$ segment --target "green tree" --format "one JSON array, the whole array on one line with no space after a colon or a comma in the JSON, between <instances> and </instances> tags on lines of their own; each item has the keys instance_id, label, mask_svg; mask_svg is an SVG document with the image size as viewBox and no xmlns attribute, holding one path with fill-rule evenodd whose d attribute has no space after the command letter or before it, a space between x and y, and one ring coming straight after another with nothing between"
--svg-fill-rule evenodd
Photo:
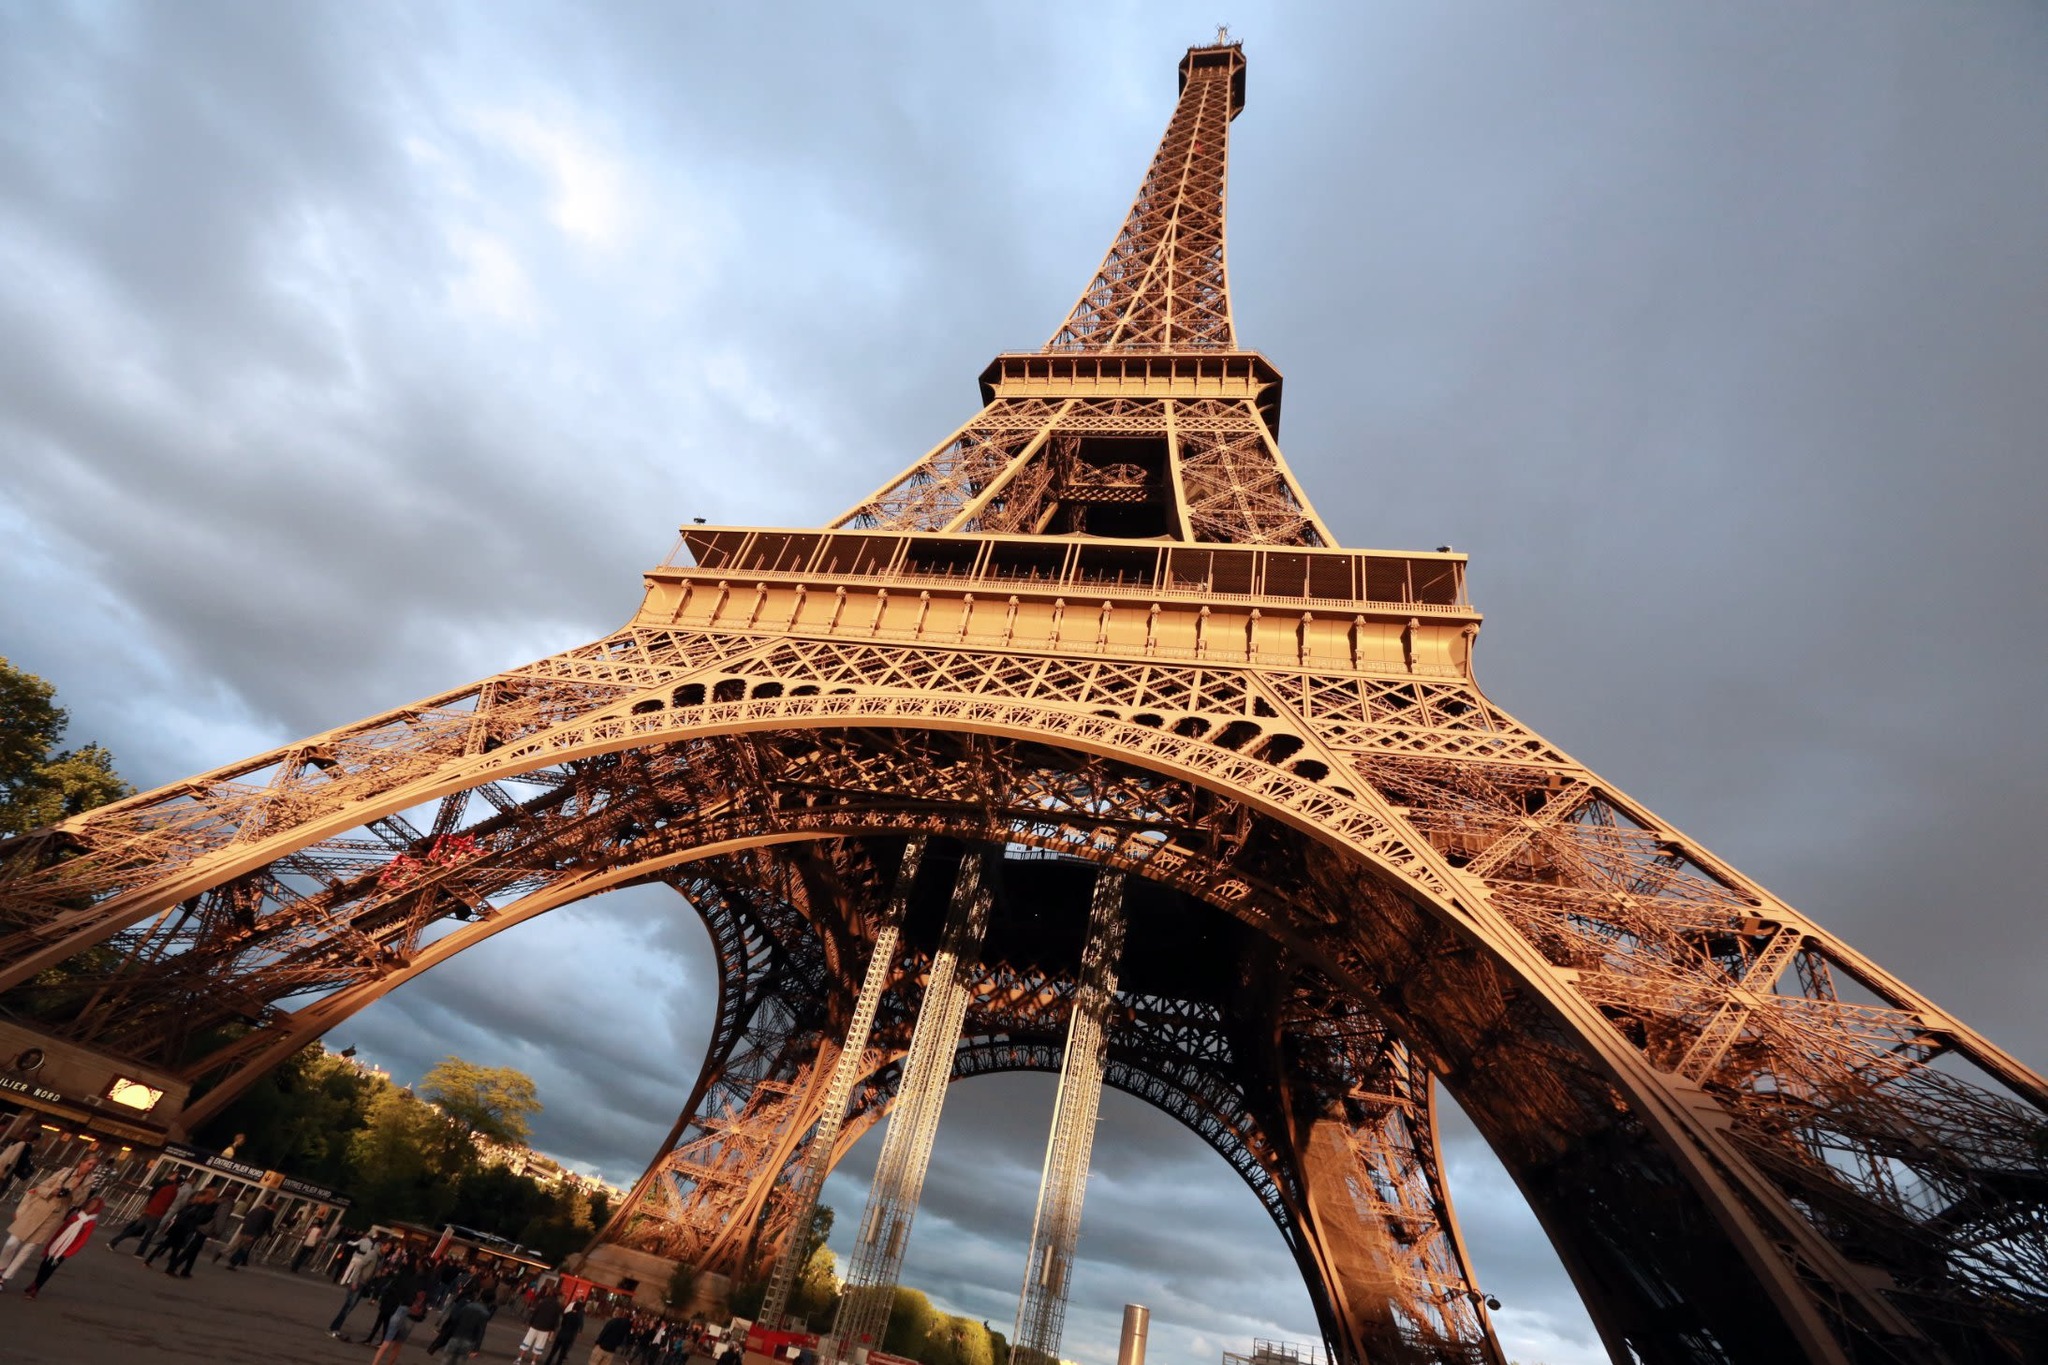
<instances>
[{"instance_id":1,"label":"green tree","mask_svg":"<svg viewBox=\"0 0 2048 1365\"><path fill-rule=\"evenodd\" d=\"M927 1338L938 1323L939 1316L923 1292L898 1285L895 1291L892 1309L882 1349L887 1353L924 1360Z\"/></svg>"},{"instance_id":2,"label":"green tree","mask_svg":"<svg viewBox=\"0 0 2048 1365\"><path fill-rule=\"evenodd\" d=\"M69 722L67 712L55 704L55 687L38 676L14 667L0 656L0 835L19 833L45 826L133 793L115 772L111 753L93 742L75 750L56 750Z\"/></svg>"},{"instance_id":3,"label":"green tree","mask_svg":"<svg viewBox=\"0 0 2048 1365\"><path fill-rule=\"evenodd\" d=\"M791 1313L806 1320L814 1330L830 1322L836 1312L841 1288L835 1254L827 1247L820 1245L814 1249L804 1264L791 1291L788 1308Z\"/></svg>"},{"instance_id":4,"label":"green tree","mask_svg":"<svg viewBox=\"0 0 2048 1365\"><path fill-rule=\"evenodd\" d=\"M509 1067L484 1067L450 1054L425 1073L417 1088L418 1094L468 1129L499 1143L522 1143L530 1133L528 1118L542 1109L533 1080L524 1074Z\"/></svg>"},{"instance_id":5,"label":"green tree","mask_svg":"<svg viewBox=\"0 0 2048 1365\"><path fill-rule=\"evenodd\" d=\"M750 1319L757 1319L769 1285L765 1279L750 1279L735 1282L728 1293L728 1304L734 1316Z\"/></svg>"},{"instance_id":6,"label":"green tree","mask_svg":"<svg viewBox=\"0 0 2048 1365\"><path fill-rule=\"evenodd\" d=\"M470 1137L470 1129L441 1108L314 1045L294 1054L199 1133L200 1141L218 1147L238 1132L247 1135L247 1150L265 1164L352 1194L351 1219L369 1222L412 1221L431 1225L452 1221L515 1239L556 1261L587 1243L610 1210L603 1198L483 1161ZM506 1072L530 1091L531 1084L515 1072ZM538 1168L552 1173L554 1164L542 1161Z\"/></svg>"},{"instance_id":7,"label":"green tree","mask_svg":"<svg viewBox=\"0 0 2048 1365\"><path fill-rule=\"evenodd\" d=\"M351 1141L350 1160L358 1174L357 1191L363 1214L370 1219L438 1222L444 1202L453 1203L438 1157L447 1121L408 1092L386 1085L376 1092L368 1105L365 1128Z\"/></svg>"},{"instance_id":8,"label":"green tree","mask_svg":"<svg viewBox=\"0 0 2048 1365\"><path fill-rule=\"evenodd\" d=\"M313 1044L287 1059L196 1135L203 1144L219 1148L239 1132L247 1135L246 1149L266 1165L316 1183L342 1188L351 1185L357 1173L349 1155L354 1136L365 1128L372 1092L387 1083L362 1073Z\"/></svg>"},{"instance_id":9,"label":"green tree","mask_svg":"<svg viewBox=\"0 0 2048 1365\"><path fill-rule=\"evenodd\" d=\"M502 1165L483 1165L462 1174L458 1180L449 1220L465 1225L492 1231L527 1242L526 1232L535 1227L549 1232L557 1222L573 1234L573 1218L556 1191L546 1189L528 1177Z\"/></svg>"},{"instance_id":10,"label":"green tree","mask_svg":"<svg viewBox=\"0 0 2048 1365\"><path fill-rule=\"evenodd\" d=\"M679 1312L690 1302L697 1279L697 1271L686 1264L679 1263L672 1272L666 1291L666 1305L670 1310Z\"/></svg>"},{"instance_id":11,"label":"green tree","mask_svg":"<svg viewBox=\"0 0 2048 1365\"><path fill-rule=\"evenodd\" d=\"M803 1263L807 1265L828 1240L835 1221L835 1211L831 1206L815 1205L806 1231L802 1248Z\"/></svg>"}]
</instances>

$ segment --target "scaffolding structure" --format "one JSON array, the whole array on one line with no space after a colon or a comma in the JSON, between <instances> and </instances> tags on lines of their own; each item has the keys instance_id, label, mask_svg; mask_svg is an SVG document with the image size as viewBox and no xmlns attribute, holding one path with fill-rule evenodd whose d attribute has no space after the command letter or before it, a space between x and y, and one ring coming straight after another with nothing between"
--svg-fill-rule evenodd
<instances>
[{"instance_id":1,"label":"scaffolding structure","mask_svg":"<svg viewBox=\"0 0 2048 1365\"><path fill-rule=\"evenodd\" d=\"M848 1109L854 1087L867 1070L867 1046L882 996L893 973L902 926L914 880L926 846L926 837L920 834L907 841L892 893L882 912L863 981L839 1056L835 1062L816 1129L808 1145L792 1195L793 1211L789 1233L779 1253L759 1315L760 1322L773 1329L784 1325L790 1295L802 1272L808 1233Z\"/></svg>"},{"instance_id":2,"label":"scaffolding structure","mask_svg":"<svg viewBox=\"0 0 2048 1365\"><path fill-rule=\"evenodd\" d=\"M1107 1053L1105 1022L1115 992L1125 933L1122 901L1125 876L1120 870L1103 869L1095 881L1080 978L1075 992L1015 1328L1013 1354L1018 1365L1051 1365L1058 1361L1074 1251L1077 1242Z\"/></svg>"},{"instance_id":3,"label":"scaffolding structure","mask_svg":"<svg viewBox=\"0 0 2048 1365\"><path fill-rule=\"evenodd\" d=\"M983 882L983 854L969 848L961 862L939 947L934 955L875 1174L851 1256L830 1345L831 1358L847 1360L862 1346L879 1346L888 1323L901 1264L922 1189L970 997L960 969L977 962L990 914L991 894Z\"/></svg>"}]
</instances>

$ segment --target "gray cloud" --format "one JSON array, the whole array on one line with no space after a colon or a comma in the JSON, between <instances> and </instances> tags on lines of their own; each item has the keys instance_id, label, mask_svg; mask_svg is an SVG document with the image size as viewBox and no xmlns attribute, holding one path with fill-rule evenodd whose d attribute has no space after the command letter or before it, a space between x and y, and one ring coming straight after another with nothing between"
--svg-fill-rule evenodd
<instances>
[{"instance_id":1,"label":"gray cloud","mask_svg":"<svg viewBox=\"0 0 2048 1365\"><path fill-rule=\"evenodd\" d=\"M620 621L683 517L804 524L833 516L964 418L986 356L1043 339L1102 250L1165 117L1176 53L1203 30L1144 10L910 13L572 8L191 5L0 8L0 649L59 684L81 738L109 742L134 780L149 786L583 640ZM2048 195L2048 31L2032 5L1862 5L1851 25L1821 10L1380 6L1333 14L1259 6L1238 18L1252 60L1250 109L1234 130L1232 261L1239 328L1289 374L1286 448L1326 517L1350 543L1471 549L1488 690L1558 742L2035 1063L2048 1054L2034 981L2048 945L2025 858L2048 767L2035 702L2044 661L2048 286L2037 243ZM523 1066L540 1080L542 1145L622 1179L635 1174L694 1075L711 1012L705 945L666 892L624 892L506 934L360 1016L346 1031L406 1079L446 1051ZM1107 1360L1123 1297L1152 1302L1161 1351L1195 1357L1312 1327L1294 1269L1248 1191L1171 1121L1114 1098L1102 1130L1069 1354ZM1042 1077L965 1085L951 1104L909 1273L958 1310L1009 1321L1051 1091ZM1453 1126L1453 1188L1515 1354L1557 1365L1601 1356L1554 1259L1483 1143ZM829 1187L850 1225L876 1138Z\"/></svg>"}]
</instances>

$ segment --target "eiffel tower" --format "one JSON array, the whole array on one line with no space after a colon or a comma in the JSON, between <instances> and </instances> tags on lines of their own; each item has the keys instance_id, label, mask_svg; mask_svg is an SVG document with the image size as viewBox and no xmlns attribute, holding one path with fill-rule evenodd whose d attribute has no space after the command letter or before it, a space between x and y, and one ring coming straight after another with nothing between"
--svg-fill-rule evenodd
<instances>
[{"instance_id":1,"label":"eiffel tower","mask_svg":"<svg viewBox=\"0 0 2048 1365\"><path fill-rule=\"evenodd\" d=\"M722 973L711 1047L670 1137L592 1252L593 1265L772 1279L772 1311L822 1176L875 1123L889 1123L840 1328L863 1336L899 1259L949 1080L1013 1069L1063 1072L1020 1326L1036 1350L1055 1349L1095 1097L1104 1083L1158 1105L1205 1139L1260 1198L1301 1270L1336 1361L1501 1361L1444 1187L1433 1094L1452 1093L1526 1195L1617 1362L2011 1362L2048 1360L2048 1089L2040 1076L1524 726L1478 689L1463 556L1343 549L1279 454L1280 373L1235 336L1223 252L1228 125L1245 104L1245 57L1223 40L1187 51L1172 119L1106 258L1043 349L999 356L981 373L982 408L829 528L687 527L627 625L595 642L106 807L0 846L0 985L13 1021L167 1078L177 1133L206 1122L269 1068L386 993L487 937L612 887L666 882L705 918Z\"/></svg>"}]
</instances>

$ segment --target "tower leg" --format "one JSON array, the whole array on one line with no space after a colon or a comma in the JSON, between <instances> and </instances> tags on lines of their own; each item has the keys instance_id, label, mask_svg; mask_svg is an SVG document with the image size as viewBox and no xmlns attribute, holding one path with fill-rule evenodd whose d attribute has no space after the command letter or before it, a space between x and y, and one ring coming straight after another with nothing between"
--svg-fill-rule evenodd
<instances>
[{"instance_id":1,"label":"tower leg","mask_svg":"<svg viewBox=\"0 0 2048 1365\"><path fill-rule=\"evenodd\" d=\"M793 1191L791 1232L779 1254L760 1313L760 1321L772 1329L783 1325L791 1291L802 1272L807 1230L829 1171L854 1087L866 1070L868 1042L881 998L893 972L901 928L914 879L925 848L925 837L917 836L906 845L892 895L885 907L843 1046L834 1065L815 1134L811 1139Z\"/></svg>"},{"instance_id":2,"label":"tower leg","mask_svg":"<svg viewBox=\"0 0 2048 1365\"><path fill-rule=\"evenodd\" d=\"M923 1184L971 993L959 975L963 959L970 965L977 959L988 922L991 898L982 881L981 855L971 848L963 855L940 945L933 958L897 1097L855 1242L833 1333L838 1358L846 1359L861 1346L879 1347L892 1309L895 1286Z\"/></svg>"},{"instance_id":3,"label":"tower leg","mask_svg":"<svg viewBox=\"0 0 2048 1365\"><path fill-rule=\"evenodd\" d=\"M1105 1016L1115 991L1125 927L1122 905L1124 873L1104 869L1096 880L1080 979L1076 988L1016 1324L1014 1353L1018 1365L1050 1365L1058 1361L1073 1254L1076 1247L1106 1058Z\"/></svg>"}]
</instances>

